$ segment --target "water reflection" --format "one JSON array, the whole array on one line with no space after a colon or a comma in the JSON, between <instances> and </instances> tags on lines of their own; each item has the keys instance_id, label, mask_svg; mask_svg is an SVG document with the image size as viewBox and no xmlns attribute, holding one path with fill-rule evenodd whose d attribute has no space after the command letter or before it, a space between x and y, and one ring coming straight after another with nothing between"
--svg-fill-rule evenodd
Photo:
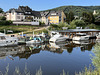
<instances>
[{"instance_id":1,"label":"water reflection","mask_svg":"<svg viewBox=\"0 0 100 75\"><path fill-rule=\"evenodd\" d=\"M1 47L0 50L0 59L4 59L6 56L19 57L21 60L21 58L25 58L28 59L31 55L36 54L41 52L39 51L49 51L55 53L62 54L64 50L68 52L68 53L72 53L72 51L73 51L75 47L80 47L80 48L82 52L86 50L91 51L92 48L95 43L95 40L91 40L87 41L83 42L85 41L72 41L57 43L48 43L37 45L21 45L13 47Z\"/></svg>"}]
</instances>

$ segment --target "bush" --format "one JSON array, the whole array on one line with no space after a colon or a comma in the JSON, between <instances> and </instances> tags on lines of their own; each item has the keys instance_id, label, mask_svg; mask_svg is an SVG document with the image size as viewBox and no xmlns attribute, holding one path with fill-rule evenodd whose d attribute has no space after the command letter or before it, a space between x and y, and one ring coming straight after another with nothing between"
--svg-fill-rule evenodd
<instances>
[{"instance_id":1,"label":"bush","mask_svg":"<svg viewBox=\"0 0 100 75\"><path fill-rule=\"evenodd\" d=\"M68 24L63 22L60 22L58 25L61 30L62 28L63 27L68 27Z\"/></svg>"},{"instance_id":2,"label":"bush","mask_svg":"<svg viewBox=\"0 0 100 75\"><path fill-rule=\"evenodd\" d=\"M39 25L45 25L45 23L44 22L40 22L39 20Z\"/></svg>"},{"instance_id":3,"label":"bush","mask_svg":"<svg viewBox=\"0 0 100 75\"><path fill-rule=\"evenodd\" d=\"M71 24L70 26L69 24L69 29L76 29L76 25L75 24Z\"/></svg>"},{"instance_id":4,"label":"bush","mask_svg":"<svg viewBox=\"0 0 100 75\"><path fill-rule=\"evenodd\" d=\"M12 21L0 21L0 25L8 25L12 24Z\"/></svg>"},{"instance_id":5,"label":"bush","mask_svg":"<svg viewBox=\"0 0 100 75\"><path fill-rule=\"evenodd\" d=\"M82 20L74 20L69 24L73 26L74 25L79 26L77 27L82 27L86 25L84 21Z\"/></svg>"},{"instance_id":6,"label":"bush","mask_svg":"<svg viewBox=\"0 0 100 75\"><path fill-rule=\"evenodd\" d=\"M51 24L50 26L50 30L58 30L59 26L56 24Z\"/></svg>"},{"instance_id":7,"label":"bush","mask_svg":"<svg viewBox=\"0 0 100 75\"><path fill-rule=\"evenodd\" d=\"M96 25L94 24L90 24L87 26L85 27L89 27L91 29L95 29L96 27Z\"/></svg>"},{"instance_id":8,"label":"bush","mask_svg":"<svg viewBox=\"0 0 100 75\"><path fill-rule=\"evenodd\" d=\"M0 20L5 21L6 19L6 17L5 16L1 16L0 19Z\"/></svg>"}]
</instances>

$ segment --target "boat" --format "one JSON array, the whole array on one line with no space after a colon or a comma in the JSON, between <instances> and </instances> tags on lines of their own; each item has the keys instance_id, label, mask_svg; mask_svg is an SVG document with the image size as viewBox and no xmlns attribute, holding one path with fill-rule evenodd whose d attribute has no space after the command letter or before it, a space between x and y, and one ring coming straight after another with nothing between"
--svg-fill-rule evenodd
<instances>
[{"instance_id":1,"label":"boat","mask_svg":"<svg viewBox=\"0 0 100 75\"><path fill-rule=\"evenodd\" d=\"M26 40L26 44L39 44L43 43L43 41L40 36L36 36L32 37L30 37L30 38L27 42Z\"/></svg>"},{"instance_id":2,"label":"boat","mask_svg":"<svg viewBox=\"0 0 100 75\"><path fill-rule=\"evenodd\" d=\"M17 45L18 43L18 38L16 37L13 36L15 35L7 36L6 34L2 33L0 33L0 46L8 46Z\"/></svg>"},{"instance_id":3,"label":"boat","mask_svg":"<svg viewBox=\"0 0 100 75\"><path fill-rule=\"evenodd\" d=\"M96 35L97 39L100 39L100 33Z\"/></svg>"},{"instance_id":4,"label":"boat","mask_svg":"<svg viewBox=\"0 0 100 75\"><path fill-rule=\"evenodd\" d=\"M86 45L90 44L90 41L84 40L86 41L74 41L72 42L78 45Z\"/></svg>"},{"instance_id":5,"label":"boat","mask_svg":"<svg viewBox=\"0 0 100 75\"><path fill-rule=\"evenodd\" d=\"M73 37L73 40L76 41L80 41L89 40L90 36L91 35L86 35L86 33L77 33L75 37Z\"/></svg>"},{"instance_id":6,"label":"boat","mask_svg":"<svg viewBox=\"0 0 100 75\"><path fill-rule=\"evenodd\" d=\"M57 42L64 42L69 38L62 35L57 32L52 32L51 35L51 37L49 41L50 42L56 43Z\"/></svg>"}]
</instances>

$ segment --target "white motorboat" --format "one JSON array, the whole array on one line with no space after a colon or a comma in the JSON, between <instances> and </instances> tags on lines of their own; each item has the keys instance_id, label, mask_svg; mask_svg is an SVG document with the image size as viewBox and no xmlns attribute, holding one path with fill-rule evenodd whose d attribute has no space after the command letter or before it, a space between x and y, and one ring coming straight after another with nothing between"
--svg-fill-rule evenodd
<instances>
[{"instance_id":1,"label":"white motorboat","mask_svg":"<svg viewBox=\"0 0 100 75\"><path fill-rule=\"evenodd\" d=\"M100 39L100 33L96 35L97 39Z\"/></svg>"},{"instance_id":2,"label":"white motorboat","mask_svg":"<svg viewBox=\"0 0 100 75\"><path fill-rule=\"evenodd\" d=\"M73 41L73 43L80 45L86 45L90 44L90 42L86 40L84 41Z\"/></svg>"},{"instance_id":3,"label":"white motorboat","mask_svg":"<svg viewBox=\"0 0 100 75\"><path fill-rule=\"evenodd\" d=\"M49 42L53 42L53 43L66 41L68 38L68 37L63 36L57 32L53 32L52 34L51 32L51 37L49 41Z\"/></svg>"},{"instance_id":4,"label":"white motorboat","mask_svg":"<svg viewBox=\"0 0 100 75\"><path fill-rule=\"evenodd\" d=\"M26 41L26 44L38 44L43 43L43 40L38 36L39 37L36 36L32 38L28 41Z\"/></svg>"},{"instance_id":5,"label":"white motorboat","mask_svg":"<svg viewBox=\"0 0 100 75\"><path fill-rule=\"evenodd\" d=\"M8 46L17 45L18 43L18 38L13 36L8 36L2 33L0 33L0 46Z\"/></svg>"},{"instance_id":6,"label":"white motorboat","mask_svg":"<svg viewBox=\"0 0 100 75\"><path fill-rule=\"evenodd\" d=\"M90 35L86 35L86 33L77 33L75 37L73 37L73 40L76 41L80 41L89 40Z\"/></svg>"}]
</instances>

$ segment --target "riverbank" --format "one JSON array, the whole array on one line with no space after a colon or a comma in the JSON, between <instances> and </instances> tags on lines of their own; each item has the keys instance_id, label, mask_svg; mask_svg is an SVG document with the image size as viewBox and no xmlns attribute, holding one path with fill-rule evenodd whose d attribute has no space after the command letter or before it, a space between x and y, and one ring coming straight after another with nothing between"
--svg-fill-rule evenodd
<instances>
[{"instance_id":1,"label":"riverbank","mask_svg":"<svg viewBox=\"0 0 100 75\"><path fill-rule=\"evenodd\" d=\"M34 33L39 33L43 31L46 32L48 31L44 30L49 27L47 26L38 26L24 25L17 25L19 26L15 25L4 25L6 26L2 25L0 27L0 32L4 33L4 29L7 35L8 34L17 34L23 32L25 34L32 34L34 30L36 32ZM8 32L9 30L12 31L14 32Z\"/></svg>"}]
</instances>

